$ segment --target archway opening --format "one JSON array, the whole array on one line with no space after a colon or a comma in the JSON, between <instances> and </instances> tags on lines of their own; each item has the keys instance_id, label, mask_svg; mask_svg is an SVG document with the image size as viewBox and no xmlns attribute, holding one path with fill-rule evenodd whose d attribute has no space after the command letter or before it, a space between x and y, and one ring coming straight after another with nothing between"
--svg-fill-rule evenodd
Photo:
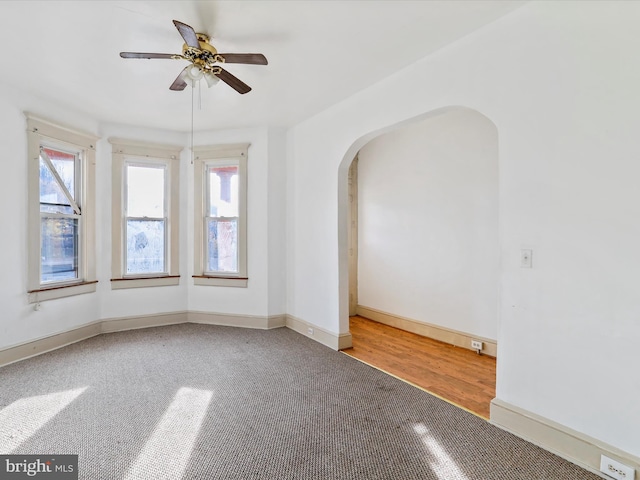
<instances>
[{"instance_id":1,"label":"archway opening","mask_svg":"<svg viewBox=\"0 0 640 480\"><path fill-rule=\"evenodd\" d=\"M449 107L376 133L359 147L354 161L347 161L346 206L340 218L346 219L346 262L340 265L341 278L345 272L348 282L341 284L341 296L346 293L346 316L357 314L380 324L397 328L455 346L463 356L462 365L475 348L486 356L495 357L497 350L499 263L498 230L498 134L494 123L477 111L461 107ZM495 366L483 358L484 368L490 369L481 380L483 392L474 391L474 385L468 384L470 397L485 396L487 405L476 412L488 418L489 401L495 396ZM416 357L418 344L412 340L404 346L393 346L397 354L392 363ZM350 328L355 348L360 340L355 335L373 328L358 323L356 328ZM369 361L382 344L375 341L366 350L373 354L361 359ZM449 400L464 406L464 392L458 392ZM456 378L457 390L465 388L465 382L476 383L470 378ZM435 393L444 397L451 396L446 390L435 385ZM390 353L378 352L381 359ZM414 377L407 380L421 385ZM437 355L449 355L445 349ZM471 401L471 410L478 410Z\"/></svg>"}]
</instances>

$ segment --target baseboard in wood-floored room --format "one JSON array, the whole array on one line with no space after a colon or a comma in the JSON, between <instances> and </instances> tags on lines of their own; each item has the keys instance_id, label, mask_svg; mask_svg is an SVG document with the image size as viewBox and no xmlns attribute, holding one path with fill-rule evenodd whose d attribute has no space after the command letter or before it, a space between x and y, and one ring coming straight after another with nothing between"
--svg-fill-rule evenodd
<instances>
[{"instance_id":1,"label":"baseboard in wood-floored room","mask_svg":"<svg viewBox=\"0 0 640 480\"><path fill-rule=\"evenodd\" d=\"M497 358L497 341L485 338L435 325L429 324L415 320L385 312L372 308L360 305L357 305L356 310L357 315L397 328L413 333L456 346L472 350L471 345L471 340L479 340L483 342L483 348L480 353Z\"/></svg>"}]
</instances>

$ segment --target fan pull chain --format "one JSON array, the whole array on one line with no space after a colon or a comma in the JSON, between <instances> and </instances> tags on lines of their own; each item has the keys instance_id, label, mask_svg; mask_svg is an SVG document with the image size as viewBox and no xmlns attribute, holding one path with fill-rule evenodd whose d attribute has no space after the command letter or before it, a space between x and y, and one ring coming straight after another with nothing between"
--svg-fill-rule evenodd
<instances>
[{"instance_id":1,"label":"fan pull chain","mask_svg":"<svg viewBox=\"0 0 640 480\"><path fill-rule=\"evenodd\" d=\"M193 166L194 162L194 158L195 156L194 149L194 90L192 86L191 105L191 140L190 138L191 144L191 163Z\"/></svg>"}]
</instances>

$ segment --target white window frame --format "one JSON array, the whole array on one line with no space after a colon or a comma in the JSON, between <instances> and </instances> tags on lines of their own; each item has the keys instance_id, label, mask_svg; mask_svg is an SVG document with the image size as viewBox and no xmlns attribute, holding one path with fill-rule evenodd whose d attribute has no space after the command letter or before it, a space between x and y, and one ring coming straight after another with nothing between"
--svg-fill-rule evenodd
<instances>
[{"instance_id":1,"label":"white window frame","mask_svg":"<svg viewBox=\"0 0 640 480\"><path fill-rule=\"evenodd\" d=\"M112 269L111 288L118 289L178 285L180 280L179 261L180 189L180 154L182 147L115 138L110 138L109 141L112 145ZM165 272L149 274L127 274L125 265L126 237L126 169L126 165L140 165L161 166L165 168Z\"/></svg>"},{"instance_id":2,"label":"white window frame","mask_svg":"<svg viewBox=\"0 0 640 480\"><path fill-rule=\"evenodd\" d=\"M28 273L27 285L28 303L35 303L76 295L95 292L97 281L96 277L95 234L95 147L98 137L38 117L26 112L27 124L28 158ZM41 283L41 223L40 200L40 152L43 147L58 149L76 155L76 172L79 191L76 194L77 205L75 209L79 219L78 248L78 278L71 280Z\"/></svg>"},{"instance_id":3,"label":"white window frame","mask_svg":"<svg viewBox=\"0 0 640 480\"><path fill-rule=\"evenodd\" d=\"M247 161L249 144L228 144L226 145L200 146L193 149L194 157L194 272L193 278L194 285L209 286L248 287L247 262ZM210 165L238 165L239 169L238 188L239 206L237 231L238 235L238 272L234 274L225 272L219 274L206 271L206 231L204 227L206 219L207 187L206 169Z\"/></svg>"}]
</instances>

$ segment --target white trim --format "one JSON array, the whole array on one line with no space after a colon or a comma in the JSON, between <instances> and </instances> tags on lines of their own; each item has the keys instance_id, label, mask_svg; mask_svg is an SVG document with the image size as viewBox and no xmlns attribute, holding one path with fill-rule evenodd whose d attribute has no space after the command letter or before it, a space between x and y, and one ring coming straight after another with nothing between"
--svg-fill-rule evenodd
<instances>
[{"instance_id":1,"label":"white trim","mask_svg":"<svg viewBox=\"0 0 640 480\"><path fill-rule=\"evenodd\" d=\"M31 304L38 303L44 301L95 292L97 285L97 281L91 282L70 284L67 286L57 286L53 288L46 288L46 287L36 290L28 292L28 303Z\"/></svg>"},{"instance_id":2,"label":"white trim","mask_svg":"<svg viewBox=\"0 0 640 480\"><path fill-rule=\"evenodd\" d=\"M248 150L250 143L242 144L226 144L194 147L194 257L194 285L207 286L247 287L247 279L247 216ZM207 182L205 174L206 164L222 162L228 159L229 164L238 164L238 196L239 200L238 223L238 268L237 279L227 273L216 274L205 272L205 241L204 218L206 209L205 204L207 192Z\"/></svg>"},{"instance_id":3,"label":"white trim","mask_svg":"<svg viewBox=\"0 0 640 480\"><path fill-rule=\"evenodd\" d=\"M28 112L23 112L27 119L28 131L53 140L63 140L67 143L87 149L95 151L95 146L100 137L86 132L39 117Z\"/></svg>"},{"instance_id":4,"label":"white trim","mask_svg":"<svg viewBox=\"0 0 640 480\"><path fill-rule=\"evenodd\" d=\"M48 336L25 342L0 350L0 367L23 360L64 347L100 334L101 332L101 321L96 321L75 328L70 330L57 333Z\"/></svg>"},{"instance_id":5,"label":"white trim","mask_svg":"<svg viewBox=\"0 0 640 480\"><path fill-rule=\"evenodd\" d=\"M600 460L600 455L603 454L635 469L636 478L640 478L640 458L622 450L548 419L508 403L496 398L491 401L490 422L494 425L557 455L579 466L604 478L611 478L599 472Z\"/></svg>"},{"instance_id":6,"label":"white trim","mask_svg":"<svg viewBox=\"0 0 640 480\"><path fill-rule=\"evenodd\" d=\"M112 226L111 230L112 240L112 255L111 270L113 279L123 281L111 282L111 289L118 289L161 286L175 285L179 284L179 279L171 278L180 275L179 268L180 249L179 245L180 203L180 153L182 147L115 138L109 138L112 148ZM165 183L166 218L165 229L167 247L165 252L166 260L166 275L159 274L143 280L138 276L128 279L125 273L124 258L124 233L125 179L125 167L127 160L132 158L134 163L147 164L157 166L162 165L166 168Z\"/></svg>"},{"instance_id":7,"label":"white trim","mask_svg":"<svg viewBox=\"0 0 640 480\"><path fill-rule=\"evenodd\" d=\"M323 329L296 317L286 314L286 326L291 329L334 350L342 350L352 347L352 336L350 332L349 333L337 334Z\"/></svg>"},{"instance_id":8,"label":"white trim","mask_svg":"<svg viewBox=\"0 0 640 480\"><path fill-rule=\"evenodd\" d=\"M170 145L153 143L141 141L109 137L108 142L112 144L112 154L122 154L128 156L135 156L147 158L157 158L175 160L180 160L180 153L183 149L183 146Z\"/></svg>"},{"instance_id":9,"label":"white trim","mask_svg":"<svg viewBox=\"0 0 640 480\"><path fill-rule=\"evenodd\" d=\"M213 286L236 287L248 287L248 278L223 278L212 276L208 277L202 276L194 276L193 279L194 285L201 286Z\"/></svg>"},{"instance_id":10,"label":"white trim","mask_svg":"<svg viewBox=\"0 0 640 480\"><path fill-rule=\"evenodd\" d=\"M259 329L268 329L277 328L285 326L285 320L284 315L279 315L266 317L260 316L216 313L211 312L189 311L187 316L188 322L202 324L219 325L246 328Z\"/></svg>"},{"instance_id":11,"label":"white trim","mask_svg":"<svg viewBox=\"0 0 640 480\"><path fill-rule=\"evenodd\" d=\"M32 303L86 293L95 292L96 270L95 248L96 242L95 226L96 222L95 201L95 179L96 163L95 144L98 137L75 130L34 116L25 112L27 120L28 166L28 261L27 283L28 302ZM80 172L81 178L77 200L82 210L82 214L78 250L78 279L74 281L45 284L41 284L41 218L39 192L40 188L39 179L41 145L57 148L70 149L79 155L80 161Z\"/></svg>"},{"instance_id":12,"label":"white trim","mask_svg":"<svg viewBox=\"0 0 640 480\"><path fill-rule=\"evenodd\" d=\"M471 340L480 340L484 343L481 353L494 357L497 357L497 342L491 339L447 328L392 314L368 307L357 305L356 310L357 315L397 328L446 343L475 351L471 346Z\"/></svg>"},{"instance_id":13,"label":"white trim","mask_svg":"<svg viewBox=\"0 0 640 480\"><path fill-rule=\"evenodd\" d=\"M186 323L187 312L171 312L167 313L105 319L95 321L71 329L11 346L0 350L0 367L12 363L29 358L73 344L104 333L112 333L122 331L168 325Z\"/></svg>"},{"instance_id":14,"label":"white trim","mask_svg":"<svg viewBox=\"0 0 640 480\"><path fill-rule=\"evenodd\" d=\"M244 155L246 158L250 143L240 143L236 144L225 144L202 146L196 146L192 148L196 159L205 159L203 160L221 158L235 158Z\"/></svg>"},{"instance_id":15,"label":"white trim","mask_svg":"<svg viewBox=\"0 0 640 480\"><path fill-rule=\"evenodd\" d=\"M109 333L162 326L180 324L187 322L187 312L167 312L167 313L143 315L105 319L101 320L101 333Z\"/></svg>"},{"instance_id":16,"label":"white trim","mask_svg":"<svg viewBox=\"0 0 640 480\"><path fill-rule=\"evenodd\" d=\"M161 276L163 277L137 278L133 278L111 279L111 289L114 290L134 288L156 287L163 286L172 286L179 285L180 281L180 276Z\"/></svg>"},{"instance_id":17,"label":"white trim","mask_svg":"<svg viewBox=\"0 0 640 480\"><path fill-rule=\"evenodd\" d=\"M192 323L238 327L257 329L269 329L285 327L286 323L285 315L260 316L191 311L172 312L110 318L100 320L76 327L68 330L0 349L0 367L12 363L60 348L98 335L130 330L186 323Z\"/></svg>"},{"instance_id":18,"label":"white trim","mask_svg":"<svg viewBox=\"0 0 640 480\"><path fill-rule=\"evenodd\" d=\"M264 330L286 326L285 315L273 315L266 317L254 315L239 315L224 313L182 311L112 318L106 318L47 336L10 346L0 350L0 367L64 347L104 333L111 333L170 325L178 325L182 323L197 323L201 324L251 328Z\"/></svg>"}]
</instances>

